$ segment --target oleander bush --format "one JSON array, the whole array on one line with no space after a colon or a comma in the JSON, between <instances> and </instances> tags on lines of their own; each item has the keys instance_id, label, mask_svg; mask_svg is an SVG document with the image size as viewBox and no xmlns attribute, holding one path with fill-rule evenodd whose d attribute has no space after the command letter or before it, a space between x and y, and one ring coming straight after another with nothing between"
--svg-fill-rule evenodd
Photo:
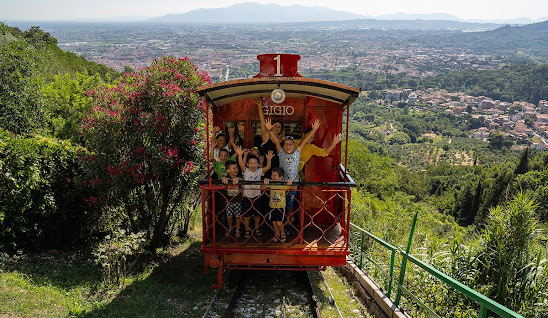
<instances>
[{"instance_id":1,"label":"oleander bush","mask_svg":"<svg viewBox=\"0 0 548 318\"><path fill-rule=\"evenodd\" d=\"M131 233L144 232L152 250L169 240L167 230L179 211L179 205L196 196L198 178L203 172L203 130L205 119L205 103L200 100L196 92L197 87L209 82L207 74L197 72L197 68L187 59L159 58L150 66L133 73L128 73L112 86L103 86L88 93L95 101L92 110L82 122L84 142L89 153L80 161L86 173L86 185L98 194L85 199L89 205L101 212L101 222L108 232L120 227Z\"/></svg>"}]
</instances>

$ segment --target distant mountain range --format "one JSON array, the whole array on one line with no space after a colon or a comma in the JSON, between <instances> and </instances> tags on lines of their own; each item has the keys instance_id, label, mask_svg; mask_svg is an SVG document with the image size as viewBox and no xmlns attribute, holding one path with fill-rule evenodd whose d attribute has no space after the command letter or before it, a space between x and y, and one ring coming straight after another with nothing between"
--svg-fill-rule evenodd
<instances>
[{"instance_id":1,"label":"distant mountain range","mask_svg":"<svg viewBox=\"0 0 548 318\"><path fill-rule=\"evenodd\" d=\"M385 15L373 16L365 16L346 11L340 11L318 6L306 7L301 5L283 6L275 4L263 4L251 2L247 2L223 8L199 9L180 14L170 14L160 17L153 18L148 21L155 22L194 23L283 23L306 22L339 21L344 21L362 19L389 20L428 20L451 21L474 23L513 24L527 24L544 21L548 20L548 16L536 20L526 17L506 20L502 19L491 20L473 19L466 20L451 14L443 13L417 14L398 13Z\"/></svg>"},{"instance_id":2,"label":"distant mountain range","mask_svg":"<svg viewBox=\"0 0 548 318\"><path fill-rule=\"evenodd\" d=\"M113 22L160 23L218 24L230 24L263 23L267 24L278 23L295 23L318 22L369 20L368 24L383 24L382 21L419 21L416 23L423 24L419 28L430 28L431 21L436 21L431 28L438 29L441 24L443 29L455 28L460 29L477 29L476 25L464 27L452 22L479 24L490 24L484 28L489 29L507 24L529 24L548 20L548 16L534 20L526 17L511 19L496 19L492 20L476 19L462 19L452 14L442 13L415 14L401 13L373 16L367 16L345 11L334 10L329 8L317 6L308 7L300 5L282 6L275 4L263 4L251 2L247 2L221 8L198 9L179 14L170 14L158 17L129 17L91 18L72 20L70 22L103 22L109 23ZM442 22L449 22L454 23L445 27ZM6 22L25 22L7 19ZM401 22L401 24L407 25L407 22ZM67 19L61 22L69 22Z\"/></svg>"},{"instance_id":3,"label":"distant mountain range","mask_svg":"<svg viewBox=\"0 0 548 318\"><path fill-rule=\"evenodd\" d=\"M301 5L283 6L275 4L263 4L248 2L250 3L243 3L223 8L199 9L180 14L171 14L151 19L149 21L158 22L202 23L283 23L306 22L331 21L337 21L361 19L366 18L364 16L344 11L339 11L319 6L307 7Z\"/></svg>"},{"instance_id":4,"label":"distant mountain range","mask_svg":"<svg viewBox=\"0 0 548 318\"><path fill-rule=\"evenodd\" d=\"M526 17L517 18L511 19L495 19L491 20L481 19L462 19L454 15L445 13L414 14L400 13L394 13L396 14L391 14L375 16L374 18L378 20L440 20L453 21L473 23L483 23L506 24L529 24L538 22L542 22L548 20L548 16L544 17L534 20L530 18Z\"/></svg>"}]
</instances>

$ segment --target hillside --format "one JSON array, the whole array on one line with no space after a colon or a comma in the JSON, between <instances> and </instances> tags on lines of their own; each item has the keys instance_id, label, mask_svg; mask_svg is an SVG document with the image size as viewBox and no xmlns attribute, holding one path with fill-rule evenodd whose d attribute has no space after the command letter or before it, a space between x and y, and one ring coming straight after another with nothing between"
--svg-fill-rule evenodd
<instances>
[{"instance_id":1,"label":"hillside","mask_svg":"<svg viewBox=\"0 0 548 318\"><path fill-rule=\"evenodd\" d=\"M485 96L503 101L512 102L516 100L521 101L526 101L537 105L539 101L548 97L548 64L540 65L507 66L497 70L487 70L483 71L473 70L469 70L458 72L450 72L446 75L433 79L439 87L452 91L459 91L466 92L475 96Z\"/></svg>"},{"instance_id":2,"label":"hillside","mask_svg":"<svg viewBox=\"0 0 548 318\"><path fill-rule=\"evenodd\" d=\"M527 57L535 57L548 58L548 21L520 26L515 26L505 25L493 30L482 32L475 32L448 34L439 36L413 37L410 41L419 41L425 44L441 48L461 48L465 50L483 54L496 54L511 55Z\"/></svg>"},{"instance_id":3,"label":"hillside","mask_svg":"<svg viewBox=\"0 0 548 318\"><path fill-rule=\"evenodd\" d=\"M71 52L61 50L57 45L57 39L37 27L32 27L25 31L0 23L0 127L16 133L28 132L38 130L42 132L49 131L58 137L70 138L84 113L90 110L83 106L86 104L85 90L90 88L99 83L117 77L118 73L107 67L87 60Z\"/></svg>"}]
</instances>

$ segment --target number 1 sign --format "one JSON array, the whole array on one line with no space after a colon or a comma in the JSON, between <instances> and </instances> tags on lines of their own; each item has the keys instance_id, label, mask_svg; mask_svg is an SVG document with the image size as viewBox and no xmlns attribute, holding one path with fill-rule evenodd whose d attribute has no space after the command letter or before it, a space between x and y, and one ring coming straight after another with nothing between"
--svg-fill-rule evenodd
<instances>
[{"instance_id":1,"label":"number 1 sign","mask_svg":"<svg viewBox=\"0 0 548 318\"><path fill-rule=\"evenodd\" d=\"M255 78L260 77L302 77L298 72L297 64L300 59L300 55L292 54L264 54L262 55L258 55L257 58L260 62L260 70L258 75L254 76Z\"/></svg>"}]
</instances>

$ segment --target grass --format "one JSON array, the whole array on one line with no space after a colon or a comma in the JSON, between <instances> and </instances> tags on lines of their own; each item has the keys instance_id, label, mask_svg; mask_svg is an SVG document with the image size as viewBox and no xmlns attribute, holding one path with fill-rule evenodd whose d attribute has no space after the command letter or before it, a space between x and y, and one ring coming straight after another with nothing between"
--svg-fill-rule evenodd
<instances>
[{"instance_id":1,"label":"grass","mask_svg":"<svg viewBox=\"0 0 548 318\"><path fill-rule=\"evenodd\" d=\"M352 286L348 285L345 279L340 272L335 270L332 268L328 268L323 274L324 277L330 289L334 299L341 313L342 317L364 317L366 318L373 317L367 310L363 303L355 296ZM338 313L332 310L324 312L322 309L321 313L323 317L339 317ZM327 294L327 291L323 292Z\"/></svg>"},{"instance_id":2,"label":"grass","mask_svg":"<svg viewBox=\"0 0 548 318\"><path fill-rule=\"evenodd\" d=\"M208 275L203 275L203 256L199 251L201 244L197 238L190 238L183 244L156 259L143 262L125 279L123 288L107 288L103 284L100 272L91 262L74 255L59 253L51 255L34 255L30 257L2 263L0 274L0 316L15 317L64 317L68 316L89 317L182 317L199 317L207 306L214 292L210 287L215 281L214 271L210 271Z\"/></svg>"},{"instance_id":3,"label":"grass","mask_svg":"<svg viewBox=\"0 0 548 318\"><path fill-rule=\"evenodd\" d=\"M92 309L95 302L93 295L97 285L96 282L100 282L101 278L99 273L88 264L75 264L69 256L51 255L37 255L32 258L19 260L15 263L10 262L4 265L0 271L0 315L13 315L23 317L54 317L75 314Z\"/></svg>"},{"instance_id":4,"label":"grass","mask_svg":"<svg viewBox=\"0 0 548 318\"><path fill-rule=\"evenodd\" d=\"M124 279L122 288L105 287L99 269L85 255L63 252L51 252L18 257L9 259L0 258L0 317L201 317L214 295L214 290L209 287L214 284L216 279L214 269L204 276L203 255L199 252L201 244L198 232L193 232L190 238L155 257L142 258L131 270L128 276ZM366 311L361 302L352 296L348 286L331 268L323 272L345 317L362 317ZM336 317L336 315L326 315L326 317Z\"/></svg>"}]
</instances>

